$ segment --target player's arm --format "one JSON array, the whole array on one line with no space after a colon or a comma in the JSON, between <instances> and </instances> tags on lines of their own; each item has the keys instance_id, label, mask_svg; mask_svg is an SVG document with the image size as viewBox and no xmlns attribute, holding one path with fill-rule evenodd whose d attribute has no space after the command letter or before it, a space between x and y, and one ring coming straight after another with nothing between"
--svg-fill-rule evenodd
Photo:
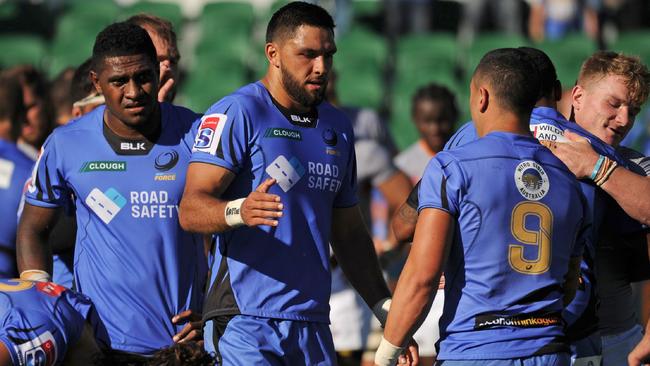
<instances>
[{"instance_id":1,"label":"player's arm","mask_svg":"<svg viewBox=\"0 0 650 366\"><path fill-rule=\"evenodd\" d=\"M570 257L569 262L569 266L567 274L563 285L564 291L563 303L566 307L574 298L578 288L579 284L580 270L581 272L580 266L582 258L581 255L577 257Z\"/></svg>"},{"instance_id":2,"label":"player's arm","mask_svg":"<svg viewBox=\"0 0 650 366\"><path fill-rule=\"evenodd\" d=\"M650 321L646 324L645 334L641 340L631 352L628 356L628 366L640 366L643 364L650 362Z\"/></svg>"},{"instance_id":3,"label":"player's arm","mask_svg":"<svg viewBox=\"0 0 650 366\"><path fill-rule=\"evenodd\" d=\"M622 167L618 166L613 169L609 177L599 186L614 199L628 215L643 224L650 225L650 199L639 199L645 197L645 193L650 191L650 177L642 176ZM587 179L591 178L599 159L599 155L592 147L588 140L574 133L565 131L565 136L570 142L545 143L550 149L572 172L579 179Z\"/></svg>"},{"instance_id":4,"label":"player's arm","mask_svg":"<svg viewBox=\"0 0 650 366\"><path fill-rule=\"evenodd\" d=\"M337 208L333 209L331 245L338 263L354 288L356 289L367 304L372 308L381 301L390 297L390 292L384 280L374 248L372 240L363 221L361 213L357 205L347 208ZM383 322L386 319L379 319Z\"/></svg>"},{"instance_id":5,"label":"player's arm","mask_svg":"<svg viewBox=\"0 0 650 366\"><path fill-rule=\"evenodd\" d=\"M425 318L434 299L445 262L450 250L454 227L454 220L451 214L445 211L433 208L426 208L421 211L416 227L413 243L405 266L400 276L390 308L382 342L385 349L388 344L393 347L405 347L413 334ZM380 365L387 364L376 357L376 363Z\"/></svg>"},{"instance_id":6,"label":"player's arm","mask_svg":"<svg viewBox=\"0 0 650 366\"><path fill-rule=\"evenodd\" d=\"M412 187L410 179L400 170L396 170L396 172L386 180L380 184L377 187L385 199L388 205L389 217L393 216L399 209L401 205L408 196ZM388 230L387 242L389 243L391 248L395 247L401 241L397 239L397 237L391 225L389 225Z\"/></svg>"},{"instance_id":7,"label":"player's arm","mask_svg":"<svg viewBox=\"0 0 650 366\"><path fill-rule=\"evenodd\" d=\"M45 274L52 274L52 252L47 240L50 231L56 221L58 212L57 208L50 208L35 206L26 202L18 226L16 241L16 252L18 269L21 274L21 278L36 280L49 280Z\"/></svg>"},{"instance_id":8,"label":"player's arm","mask_svg":"<svg viewBox=\"0 0 650 366\"><path fill-rule=\"evenodd\" d=\"M242 225L253 226L262 225L277 226L277 218L282 215L282 206L279 196L267 193L269 188L276 182L272 179L267 179L255 191L244 197L229 201L221 198L222 194L228 187L235 177L234 173L229 170L219 166L206 163L194 162L189 164L184 192L179 209L179 221L182 228L188 231L206 234L223 232Z\"/></svg>"},{"instance_id":9,"label":"player's arm","mask_svg":"<svg viewBox=\"0 0 650 366\"><path fill-rule=\"evenodd\" d=\"M419 201L418 198L418 194L420 183L419 181L409 194L407 199L399 208L393 216L391 220L391 226L395 234L396 238L399 242L407 242L412 241L415 232L415 228L418 218L418 214L417 209Z\"/></svg>"}]
</instances>

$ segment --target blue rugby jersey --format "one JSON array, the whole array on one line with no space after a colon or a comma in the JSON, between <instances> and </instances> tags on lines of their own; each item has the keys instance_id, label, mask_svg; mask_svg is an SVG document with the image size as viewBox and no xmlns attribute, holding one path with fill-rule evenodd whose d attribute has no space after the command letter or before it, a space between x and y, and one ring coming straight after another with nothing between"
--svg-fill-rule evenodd
<instances>
[{"instance_id":1,"label":"blue rugby jersey","mask_svg":"<svg viewBox=\"0 0 650 366\"><path fill-rule=\"evenodd\" d=\"M216 235L209 290L204 308L205 320L220 315L242 314L263 317L328 323L330 289L329 240L333 209L357 205L354 142L351 124L344 114L325 102L317 107L317 115L308 116L292 114L276 105L261 81L242 88L213 105L201 120L191 161L213 164L231 170L236 176L222 197L229 200L245 197L270 176L278 181L269 191L280 196L284 207L278 226L242 227Z\"/></svg>"},{"instance_id":2,"label":"blue rugby jersey","mask_svg":"<svg viewBox=\"0 0 650 366\"><path fill-rule=\"evenodd\" d=\"M0 284L0 342L4 343L9 352L13 365L19 366L36 365L62 365L68 348L78 341L83 331L85 322L91 311L92 305L89 298L53 283L35 282L16 279L1 279Z\"/></svg>"},{"instance_id":3,"label":"blue rugby jersey","mask_svg":"<svg viewBox=\"0 0 650 366\"><path fill-rule=\"evenodd\" d=\"M32 170L34 162L16 147L15 143L0 138L0 219L0 253L0 278L7 278L18 277L15 254L15 244L17 225L16 217L21 199L24 185Z\"/></svg>"},{"instance_id":4,"label":"blue rugby jersey","mask_svg":"<svg viewBox=\"0 0 650 366\"><path fill-rule=\"evenodd\" d=\"M34 177L26 195L26 202L35 206L48 207L64 206L74 196L77 224L74 276L76 289L92 298L106 333L99 336L99 341L116 350L147 355L173 343L171 338L183 327L170 322L173 316L189 308L199 312L207 264L203 253L201 236L183 232L178 221L178 207L184 187L186 170L191 154L193 135L190 127L199 116L184 108L161 102L161 133L155 142L129 141L118 138L103 124L104 106L56 130L47 140Z\"/></svg>"},{"instance_id":5,"label":"blue rugby jersey","mask_svg":"<svg viewBox=\"0 0 650 366\"><path fill-rule=\"evenodd\" d=\"M453 243L445 269L445 307L440 323L439 359L447 360L516 358L568 350L564 342L564 323L561 317L564 279L568 270L570 257L581 255L589 219L586 204L578 183L570 171L549 151L531 137L499 132L494 132L465 146L439 153L429 164L422 179L419 194L419 211L428 208L442 209L452 215L457 222Z\"/></svg>"}]
</instances>

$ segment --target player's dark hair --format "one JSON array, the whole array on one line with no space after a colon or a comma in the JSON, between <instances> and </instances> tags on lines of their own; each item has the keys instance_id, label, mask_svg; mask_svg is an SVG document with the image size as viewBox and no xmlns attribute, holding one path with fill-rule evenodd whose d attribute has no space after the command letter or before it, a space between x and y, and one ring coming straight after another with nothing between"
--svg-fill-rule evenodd
<instances>
[{"instance_id":1,"label":"player's dark hair","mask_svg":"<svg viewBox=\"0 0 650 366\"><path fill-rule=\"evenodd\" d=\"M168 366L194 365L197 366L211 366L215 364L215 358L205 351L206 350L196 342L187 342L185 343L176 343L169 347L160 350L155 353L151 359L145 365Z\"/></svg>"},{"instance_id":2,"label":"player's dark hair","mask_svg":"<svg viewBox=\"0 0 650 366\"><path fill-rule=\"evenodd\" d=\"M412 97L411 112L414 115L418 103L424 100L429 100L442 103L444 112L448 113L449 121L453 124L456 122L459 116L459 111L457 105L455 96L447 87L434 83L430 83L419 88Z\"/></svg>"},{"instance_id":3,"label":"player's dark hair","mask_svg":"<svg viewBox=\"0 0 650 366\"><path fill-rule=\"evenodd\" d=\"M11 124L10 135L11 141L16 141L19 135L26 116L25 115L26 112L23 99L23 90L18 79L10 75L4 74L0 76L0 120L8 120Z\"/></svg>"},{"instance_id":4,"label":"player's dark hair","mask_svg":"<svg viewBox=\"0 0 650 366\"><path fill-rule=\"evenodd\" d=\"M147 13L140 13L127 18L126 22L134 24L144 28L148 28L160 37L168 45L170 53L170 57L174 58L176 61L180 60L180 55L177 44L177 36L170 21Z\"/></svg>"},{"instance_id":5,"label":"player's dark hair","mask_svg":"<svg viewBox=\"0 0 650 366\"><path fill-rule=\"evenodd\" d=\"M266 34L266 42L269 43L292 34L300 26L305 25L323 28L333 31L335 25L333 19L326 10L319 6L304 2L291 2L277 10L272 16L268 24Z\"/></svg>"},{"instance_id":6,"label":"player's dark hair","mask_svg":"<svg viewBox=\"0 0 650 366\"><path fill-rule=\"evenodd\" d=\"M71 99L73 103L81 100L87 97L95 91L94 85L93 85L89 75L91 70L92 63L92 59L88 59L78 67L75 71L72 81L70 91Z\"/></svg>"},{"instance_id":7,"label":"player's dark hair","mask_svg":"<svg viewBox=\"0 0 650 366\"><path fill-rule=\"evenodd\" d=\"M473 78L488 81L498 102L503 108L509 109L520 116L530 114L538 99L540 87L540 79L539 74L530 57L523 51L513 48L503 48L490 51L483 56L475 70Z\"/></svg>"},{"instance_id":8,"label":"player's dark hair","mask_svg":"<svg viewBox=\"0 0 650 366\"><path fill-rule=\"evenodd\" d=\"M99 68L103 60L108 57L127 56L144 54L150 59L158 70L158 64L156 51L152 41L148 34L144 29L137 25L125 22L118 22L108 26L97 35L93 48L92 59L92 68L96 70Z\"/></svg>"},{"instance_id":9,"label":"player's dark hair","mask_svg":"<svg viewBox=\"0 0 650 366\"><path fill-rule=\"evenodd\" d=\"M554 64L553 63L546 53L539 49L531 47L519 47L518 49L526 54L531 60L539 72L540 82L540 91L538 99L551 97L559 82Z\"/></svg>"}]
</instances>

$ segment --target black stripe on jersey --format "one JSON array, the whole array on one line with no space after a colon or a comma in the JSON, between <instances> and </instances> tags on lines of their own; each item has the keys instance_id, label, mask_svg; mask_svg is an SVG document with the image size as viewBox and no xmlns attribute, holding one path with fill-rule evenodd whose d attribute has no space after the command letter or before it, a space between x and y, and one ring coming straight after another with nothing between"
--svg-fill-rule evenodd
<instances>
[{"instance_id":1,"label":"black stripe on jersey","mask_svg":"<svg viewBox=\"0 0 650 366\"><path fill-rule=\"evenodd\" d=\"M223 360L219 351L219 346L218 348L219 341L225 332L227 326L230 321L235 315L228 315L226 316L220 316L212 318L213 323L213 337L212 341L216 352L215 359L216 357L216 365L222 365Z\"/></svg>"},{"instance_id":2,"label":"black stripe on jersey","mask_svg":"<svg viewBox=\"0 0 650 366\"><path fill-rule=\"evenodd\" d=\"M549 354L560 353L567 353L571 351L564 337L554 337L550 342L539 349L533 354L530 356L532 357Z\"/></svg>"},{"instance_id":3,"label":"black stripe on jersey","mask_svg":"<svg viewBox=\"0 0 650 366\"><path fill-rule=\"evenodd\" d=\"M54 199L54 194L53 189L51 183L49 172L49 168L46 164L45 166L45 171L46 185L48 197L48 201L49 199L50 201Z\"/></svg>"},{"instance_id":4,"label":"black stripe on jersey","mask_svg":"<svg viewBox=\"0 0 650 366\"><path fill-rule=\"evenodd\" d=\"M443 175L441 182L441 187L440 191L441 193L441 205L443 209L448 210L449 210L449 204L447 199L446 184L447 184L446 177Z\"/></svg>"},{"instance_id":5,"label":"black stripe on jersey","mask_svg":"<svg viewBox=\"0 0 650 366\"><path fill-rule=\"evenodd\" d=\"M231 315L240 314L240 310L236 302L230 281L229 270L227 264L227 257L224 255L221 260L215 279L206 297L204 305L204 309L209 310L203 314L204 322L214 317L224 315Z\"/></svg>"},{"instance_id":6,"label":"black stripe on jersey","mask_svg":"<svg viewBox=\"0 0 650 366\"><path fill-rule=\"evenodd\" d=\"M230 153L231 163L233 166L236 166L236 161L235 150L233 144L233 132L234 128L231 128L229 132L229 149Z\"/></svg>"},{"instance_id":7,"label":"black stripe on jersey","mask_svg":"<svg viewBox=\"0 0 650 366\"><path fill-rule=\"evenodd\" d=\"M408 196L406 202L408 206L416 210L418 210L417 209L419 205L419 198L418 193L419 195L419 189L421 181L422 180L419 180Z\"/></svg>"},{"instance_id":8,"label":"black stripe on jersey","mask_svg":"<svg viewBox=\"0 0 650 366\"><path fill-rule=\"evenodd\" d=\"M37 200L42 201L43 197L43 191L40 180L40 176L38 166L36 169L36 173L34 179L32 183L36 189L37 193ZM47 162L47 156L45 159L46 159Z\"/></svg>"}]
</instances>

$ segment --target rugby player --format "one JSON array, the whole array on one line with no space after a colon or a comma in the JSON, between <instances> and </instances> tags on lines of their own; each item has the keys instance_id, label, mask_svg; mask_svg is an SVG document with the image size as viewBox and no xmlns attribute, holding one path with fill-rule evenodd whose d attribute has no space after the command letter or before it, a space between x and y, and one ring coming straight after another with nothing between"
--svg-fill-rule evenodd
<instances>
[{"instance_id":1,"label":"rugby player","mask_svg":"<svg viewBox=\"0 0 650 366\"><path fill-rule=\"evenodd\" d=\"M204 311L204 337L207 350L217 352L224 365L245 360L249 364L332 364L336 362L332 338L328 327L330 286L329 243L333 249L337 260L352 285L378 316L383 317L390 294L381 273L371 239L365 227L357 203L353 129L345 115L323 100L335 50L332 17L320 7L302 2L291 2L275 12L267 27L265 53L270 65L263 80L245 86L212 106L200 122L180 211L181 224L188 230L204 233L217 233L212 251L212 271Z\"/></svg>"},{"instance_id":2,"label":"rugby player","mask_svg":"<svg viewBox=\"0 0 650 366\"><path fill-rule=\"evenodd\" d=\"M537 141L529 130L529 120L540 91L540 76L527 53L516 49L498 49L487 53L476 68L470 86L470 109L479 139L462 147L440 153L433 158L427 167L419 189L419 216L410 254L397 286L389 314L382 343L375 359L378 365L393 365L406 342L422 320L431 305L444 266L446 275L445 304L441 325L438 359L441 365L489 365L500 359L499 364L569 365L569 349L563 341L564 327L561 312L575 292L585 234L590 223L586 202L578 183L567 168Z\"/></svg>"},{"instance_id":3,"label":"rugby player","mask_svg":"<svg viewBox=\"0 0 650 366\"><path fill-rule=\"evenodd\" d=\"M0 203L0 217L4 218L0 222L0 275L4 277L18 277L15 253L15 246L17 223L15 219L21 199L24 184L30 175L34 162L15 145L25 120L25 111L21 87L16 79L3 74L0 78Z\"/></svg>"},{"instance_id":4,"label":"rugby player","mask_svg":"<svg viewBox=\"0 0 650 366\"><path fill-rule=\"evenodd\" d=\"M26 204L20 221L17 248L18 264L23 279L48 280L51 272L51 254L47 243L48 229L56 218L57 206L75 206L77 221L74 276L76 290L92 298L99 316L97 339L101 347L127 359L139 359L190 335L191 324L184 325L200 308L206 269L201 237L184 232L178 222L177 206L180 201L193 138L191 127L198 115L184 108L158 102L158 63L154 46L146 31L131 23L114 23L98 34L93 49L91 78L97 91L105 96L106 104L57 130L48 138L26 195Z\"/></svg>"}]
</instances>

